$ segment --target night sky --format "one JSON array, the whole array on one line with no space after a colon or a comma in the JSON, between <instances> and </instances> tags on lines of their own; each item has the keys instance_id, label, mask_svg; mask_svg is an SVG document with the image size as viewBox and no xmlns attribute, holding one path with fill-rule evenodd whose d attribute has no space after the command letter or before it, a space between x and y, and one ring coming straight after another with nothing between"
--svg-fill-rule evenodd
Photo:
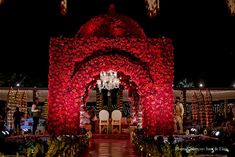
<instances>
[{"instance_id":1,"label":"night sky","mask_svg":"<svg viewBox=\"0 0 235 157\"><path fill-rule=\"evenodd\" d=\"M118 13L127 15L136 20L144 30L148 37L154 37L165 36L172 39L175 49L175 85L184 78L188 78L196 83L201 80L205 81L206 86L211 87L230 87L235 80L235 17L230 17L222 0L212 1L214 0L199 0L196 2L182 2L178 3L173 0L162 0L160 16L151 19L147 16L144 4L144 0L117 0L116 4ZM106 13L108 4L112 0L70 0L69 7L68 16L62 18L59 14L59 3L55 0L34 1L30 0L5 0L5 2L0 8L1 19L0 28L0 50L1 54L0 73L6 73L11 72L26 73L34 76L46 81L48 74L49 52L49 41L50 37L58 37L60 36L71 37L78 31L79 27L91 18L102 13Z\"/></svg>"}]
</instances>

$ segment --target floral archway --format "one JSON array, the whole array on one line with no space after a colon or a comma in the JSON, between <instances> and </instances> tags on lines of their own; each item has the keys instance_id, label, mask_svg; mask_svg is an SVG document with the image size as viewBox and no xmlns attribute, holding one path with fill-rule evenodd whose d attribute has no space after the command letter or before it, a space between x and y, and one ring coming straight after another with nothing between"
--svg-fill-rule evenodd
<instances>
[{"instance_id":1,"label":"floral archway","mask_svg":"<svg viewBox=\"0 0 235 157\"><path fill-rule=\"evenodd\" d=\"M82 98L87 92L87 85L90 85L93 79L102 71L106 71L112 69L130 76L133 81L138 85L138 94L140 95L143 117L143 127L147 134L151 135L158 134L171 134L173 131L173 90L172 86L173 82L173 69L174 65L173 60L173 51L172 40L165 38L149 39L144 37L142 38L138 38L132 37L129 33L128 37L116 37L108 38L96 37L64 38L52 38L50 45L49 89L49 96L48 100L49 106L49 114L48 131L52 134L60 135L63 134L79 134L80 112L80 106L82 102ZM109 53L115 49L117 53ZM121 33L114 33L119 35Z\"/></svg>"}]
</instances>

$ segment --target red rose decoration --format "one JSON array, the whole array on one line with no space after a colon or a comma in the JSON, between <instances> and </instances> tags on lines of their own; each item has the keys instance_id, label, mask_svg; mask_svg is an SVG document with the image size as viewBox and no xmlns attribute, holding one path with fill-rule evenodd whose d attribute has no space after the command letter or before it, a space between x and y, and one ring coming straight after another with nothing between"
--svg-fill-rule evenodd
<instances>
[{"instance_id":1,"label":"red rose decoration","mask_svg":"<svg viewBox=\"0 0 235 157\"><path fill-rule=\"evenodd\" d=\"M113 39L109 38L90 38L51 38L50 47L49 88L49 94L48 98L49 110L49 132L53 134L61 135L66 133L77 134L79 129L80 119L80 107L88 98L89 93L94 87L101 71L115 70L122 77L121 84L131 91L133 97L132 102L137 106L141 103L143 116L142 119L142 126L147 130L146 134L168 134L172 133L173 125L173 92L172 85L174 76L173 75L174 64L173 59L173 48L171 39L165 38L163 43L162 39L155 39L117 38ZM113 29L115 36L123 34L122 29ZM133 116L138 117L138 107L133 108ZM97 29L95 26L86 30L87 32L94 33L93 28ZM110 53L115 49L116 53Z\"/></svg>"}]
</instances>

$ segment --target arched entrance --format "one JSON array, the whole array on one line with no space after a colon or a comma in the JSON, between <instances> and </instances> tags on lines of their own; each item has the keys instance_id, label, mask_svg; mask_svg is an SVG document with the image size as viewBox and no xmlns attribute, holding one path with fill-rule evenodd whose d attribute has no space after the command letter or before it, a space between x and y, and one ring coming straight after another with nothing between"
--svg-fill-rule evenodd
<instances>
[{"instance_id":1,"label":"arched entrance","mask_svg":"<svg viewBox=\"0 0 235 157\"><path fill-rule=\"evenodd\" d=\"M117 75L118 79L120 80L119 87L114 89L110 90L110 95L108 95L108 90L106 89L99 90L97 83L97 80L100 80L100 75L97 75L93 77L91 82L86 85L85 94L81 97L82 101L82 105L80 107L80 111L83 111L84 107L85 106L91 110L95 111L96 117L99 117L99 112L104 109L108 111L109 111L110 117L112 112L112 111L117 109L121 111L122 112L122 116L124 119L123 123L124 127L124 131L125 133L125 128L127 124L131 124L137 126L141 128L142 126L142 116L137 113L143 112L139 109L141 108L140 97L137 84L135 83L129 75L126 75L122 72L118 72ZM86 121L86 117L84 120L83 112L80 112L80 126L84 128L84 124ZM94 125L92 129L93 131L94 132L98 133L98 125L96 122L96 127Z\"/></svg>"},{"instance_id":2,"label":"arched entrance","mask_svg":"<svg viewBox=\"0 0 235 157\"><path fill-rule=\"evenodd\" d=\"M173 47L170 39L164 38L151 39L145 38L141 27L135 22L131 24L125 20L130 18L125 16L113 15L107 15L103 16L98 16L94 18L89 22L82 26L79 32L78 38L52 38L50 45L49 89L49 123L48 129L51 134L79 134L80 111L81 99L87 93L86 89L90 89L88 86L99 74L102 71L114 70L118 72L122 72L126 75L129 75L133 81L137 84L141 102L143 115L143 127L147 134L169 134L173 132L173 91L172 87L173 81ZM127 34L125 27L129 29L130 25L133 30ZM103 33L105 38L101 37ZM110 37L107 36L110 32Z\"/></svg>"}]
</instances>

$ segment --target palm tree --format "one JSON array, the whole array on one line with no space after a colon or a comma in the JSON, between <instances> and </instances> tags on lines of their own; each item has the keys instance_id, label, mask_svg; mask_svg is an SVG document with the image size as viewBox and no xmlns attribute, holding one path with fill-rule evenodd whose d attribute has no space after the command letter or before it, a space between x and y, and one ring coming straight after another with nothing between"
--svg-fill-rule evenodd
<instances>
[{"instance_id":1,"label":"palm tree","mask_svg":"<svg viewBox=\"0 0 235 157\"><path fill-rule=\"evenodd\" d=\"M188 78L184 78L183 80L178 83L176 87L181 88L186 88L195 87L193 82L190 82L186 79Z\"/></svg>"}]
</instances>

